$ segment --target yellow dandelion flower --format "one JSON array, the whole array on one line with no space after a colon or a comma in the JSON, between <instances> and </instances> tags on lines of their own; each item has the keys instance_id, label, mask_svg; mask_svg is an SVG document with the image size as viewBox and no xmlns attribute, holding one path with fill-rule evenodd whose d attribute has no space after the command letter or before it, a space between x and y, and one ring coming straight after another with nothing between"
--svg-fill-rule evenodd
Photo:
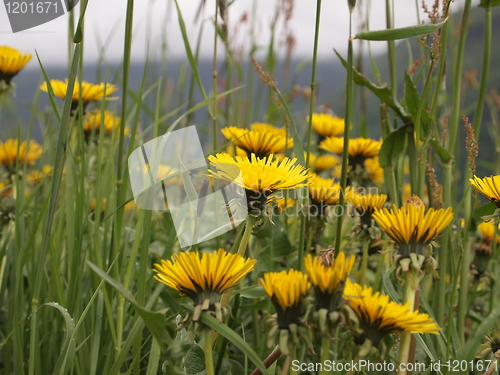
<instances>
[{"instance_id":1,"label":"yellow dandelion flower","mask_svg":"<svg viewBox=\"0 0 500 375\"><path fill-rule=\"evenodd\" d=\"M481 234L483 241L493 242L493 240L495 233L496 229L500 229L500 223L495 229L495 225L489 222L481 222L477 227L478 230ZM500 244L500 237L497 231L497 242L499 242Z\"/></svg>"},{"instance_id":2,"label":"yellow dandelion flower","mask_svg":"<svg viewBox=\"0 0 500 375\"><path fill-rule=\"evenodd\" d=\"M285 198L284 196L273 200L273 206L276 207L277 213L280 214L284 213L287 210L292 208L295 206L296 202L293 198Z\"/></svg>"},{"instance_id":3,"label":"yellow dandelion flower","mask_svg":"<svg viewBox=\"0 0 500 375\"><path fill-rule=\"evenodd\" d=\"M345 127L345 123L344 119L324 113L314 113L312 116L312 126L316 133L322 137L336 137L344 132Z\"/></svg>"},{"instance_id":4,"label":"yellow dandelion flower","mask_svg":"<svg viewBox=\"0 0 500 375\"><path fill-rule=\"evenodd\" d=\"M341 192L340 183L335 183L333 179L328 179L320 177L316 174L312 174L312 176L309 182L309 194L310 198L314 204L330 205L334 205L339 203ZM349 187L347 187L345 194L347 194L349 190Z\"/></svg>"},{"instance_id":5,"label":"yellow dandelion flower","mask_svg":"<svg viewBox=\"0 0 500 375\"><path fill-rule=\"evenodd\" d=\"M108 100L113 100L118 98L109 96L118 90L115 85L102 83L98 84L93 84L82 81L81 86L81 95L84 108L88 103L98 101L103 99ZM50 82L55 96L65 100L68 87L68 78L64 82L59 80L51 80ZM72 97L72 109L74 110L78 104L80 93L80 84L76 80ZM45 81L40 88L43 91L47 92L48 90L47 84Z\"/></svg>"},{"instance_id":6,"label":"yellow dandelion flower","mask_svg":"<svg viewBox=\"0 0 500 375\"><path fill-rule=\"evenodd\" d=\"M42 147L38 143L33 140L29 141L29 144L26 140L20 143L18 139L9 139L4 142L0 142L0 165L10 172L14 172L16 165L16 158L19 157L20 167L33 165L36 160L39 159L42 153Z\"/></svg>"},{"instance_id":7,"label":"yellow dandelion flower","mask_svg":"<svg viewBox=\"0 0 500 375\"><path fill-rule=\"evenodd\" d=\"M263 123L255 123L251 125L251 130L243 128L238 128L233 126L222 129L221 131L225 137L245 152L248 157L253 153L260 158L266 157L272 154L276 154L284 151L288 148L293 147L293 138L286 138L286 129L282 128L277 128L269 124Z\"/></svg>"},{"instance_id":8,"label":"yellow dandelion flower","mask_svg":"<svg viewBox=\"0 0 500 375\"><path fill-rule=\"evenodd\" d=\"M90 211L95 211L97 207L97 203L96 198L92 198L90 202ZM101 206L100 208L102 213L104 213L106 208L107 199L106 198L102 198L101 202Z\"/></svg>"},{"instance_id":9,"label":"yellow dandelion flower","mask_svg":"<svg viewBox=\"0 0 500 375\"><path fill-rule=\"evenodd\" d=\"M104 131L106 135L112 135L115 131L117 136L120 128L121 118L114 115L113 111L105 111L103 117L100 110L96 110L86 116L86 120L84 122L84 131L87 135L93 132L99 133L101 126L101 121L103 124ZM126 126L124 134L128 135L130 129Z\"/></svg>"},{"instance_id":10,"label":"yellow dandelion flower","mask_svg":"<svg viewBox=\"0 0 500 375\"><path fill-rule=\"evenodd\" d=\"M471 271L473 275L477 278L481 277L485 274L488 269L488 266L493 254L493 241L496 231L497 233L496 241L498 245L500 242L500 236L498 236L498 229L500 229L500 225L495 226L495 225L489 222L481 222L477 227L478 230L482 237L480 242L473 248L474 252L474 257L471 264Z\"/></svg>"},{"instance_id":11,"label":"yellow dandelion flower","mask_svg":"<svg viewBox=\"0 0 500 375\"><path fill-rule=\"evenodd\" d=\"M7 197L12 196L12 185L7 184L2 182L0 182L0 197Z\"/></svg>"},{"instance_id":12,"label":"yellow dandelion flower","mask_svg":"<svg viewBox=\"0 0 500 375\"><path fill-rule=\"evenodd\" d=\"M231 288L243 278L243 277L254 269L255 260L246 259L239 255L228 253L222 249L212 253L202 253L200 259L200 254L196 252L183 252L173 255L172 260L161 260L159 264L155 264L154 272L156 272L155 279L189 297L193 300L195 305L202 305L207 298L210 302L210 308L213 308L214 304L219 302L221 294Z\"/></svg>"},{"instance_id":13,"label":"yellow dandelion flower","mask_svg":"<svg viewBox=\"0 0 500 375\"><path fill-rule=\"evenodd\" d=\"M347 258L343 252L340 252L337 257L331 260L331 266L327 267L323 264L323 259L319 257L313 257L310 253L305 259L304 264L308 278L314 289L315 293L315 305L317 310L326 309L330 312L335 311L340 305L342 298L345 282L355 262L355 255Z\"/></svg>"},{"instance_id":14,"label":"yellow dandelion flower","mask_svg":"<svg viewBox=\"0 0 500 375\"><path fill-rule=\"evenodd\" d=\"M288 271L266 273L260 280L265 292L270 298L276 308L278 325L280 329L288 329L291 324L298 324L300 316L302 312L302 303L309 289L310 285L306 274L292 269Z\"/></svg>"},{"instance_id":15,"label":"yellow dandelion flower","mask_svg":"<svg viewBox=\"0 0 500 375\"><path fill-rule=\"evenodd\" d=\"M4 82L6 85L10 85L11 81L14 76L18 74L31 59L32 55L28 53L23 53L13 48L6 46L0 46L0 82Z\"/></svg>"},{"instance_id":16,"label":"yellow dandelion flower","mask_svg":"<svg viewBox=\"0 0 500 375\"><path fill-rule=\"evenodd\" d=\"M385 207L373 213L373 217L377 223L399 246L402 255L407 255L411 252L424 255L425 247L432 241L446 228L453 218L452 208L435 210L431 207L426 213L423 205L417 207L413 204L409 204L404 207L398 209L394 204L389 212Z\"/></svg>"},{"instance_id":17,"label":"yellow dandelion flower","mask_svg":"<svg viewBox=\"0 0 500 375\"><path fill-rule=\"evenodd\" d=\"M360 214L366 213L370 215L375 211L381 209L385 204L387 200L387 195L383 194L360 194L355 192L349 195L348 199Z\"/></svg>"},{"instance_id":18,"label":"yellow dandelion flower","mask_svg":"<svg viewBox=\"0 0 500 375\"><path fill-rule=\"evenodd\" d=\"M52 166L48 165L44 165L46 166L43 166L42 170L34 170L26 174L26 181L31 185L35 185L39 183L47 176L51 175L52 171Z\"/></svg>"},{"instance_id":19,"label":"yellow dandelion flower","mask_svg":"<svg viewBox=\"0 0 500 375\"><path fill-rule=\"evenodd\" d=\"M320 173L324 171L328 170L340 164L340 159L333 155L322 155L317 158L315 163L314 165L314 169L315 173Z\"/></svg>"},{"instance_id":20,"label":"yellow dandelion flower","mask_svg":"<svg viewBox=\"0 0 500 375\"><path fill-rule=\"evenodd\" d=\"M382 295L378 292L373 294L372 288L353 283L347 278L344 293L344 297L359 319L359 324L361 331L356 339L357 345L362 345L366 340L370 340L373 346L378 346L382 338L387 334L401 332L438 334L441 329L428 314L419 313L418 310L411 311L409 301L406 305L401 305L389 300L389 296Z\"/></svg>"},{"instance_id":21,"label":"yellow dandelion flower","mask_svg":"<svg viewBox=\"0 0 500 375\"><path fill-rule=\"evenodd\" d=\"M349 140L349 147L348 151L349 159L349 164L352 165L363 164L367 158L372 158L378 156L382 143L381 141L365 138L354 138ZM342 155L344 146L344 138L329 137L321 142L320 147L321 148L336 154Z\"/></svg>"},{"instance_id":22,"label":"yellow dandelion flower","mask_svg":"<svg viewBox=\"0 0 500 375\"><path fill-rule=\"evenodd\" d=\"M364 161L364 165L370 177L370 178L375 185L381 185L384 181L384 171L382 167L380 166L378 157L373 157L375 158L369 158Z\"/></svg>"},{"instance_id":23,"label":"yellow dandelion flower","mask_svg":"<svg viewBox=\"0 0 500 375\"><path fill-rule=\"evenodd\" d=\"M493 176L485 177L481 179L476 176L470 180L471 185L480 193L493 203L500 208L500 176Z\"/></svg>"},{"instance_id":24,"label":"yellow dandelion flower","mask_svg":"<svg viewBox=\"0 0 500 375\"><path fill-rule=\"evenodd\" d=\"M317 159L317 156L313 153L311 152L310 154L308 168L313 168L314 165ZM307 160L307 153L308 152L304 151L304 160Z\"/></svg>"},{"instance_id":25,"label":"yellow dandelion flower","mask_svg":"<svg viewBox=\"0 0 500 375\"><path fill-rule=\"evenodd\" d=\"M208 157L214 168L210 172L211 176L215 178L233 182L246 189L247 201L249 208L260 209L265 205L272 194L277 191L305 186L305 181L311 177L306 169L299 165L295 165L296 159L283 158L281 161L273 160L273 154L266 158L259 158L252 154L250 159L246 157L236 157L234 158L227 154L216 154L218 155Z\"/></svg>"}]
</instances>

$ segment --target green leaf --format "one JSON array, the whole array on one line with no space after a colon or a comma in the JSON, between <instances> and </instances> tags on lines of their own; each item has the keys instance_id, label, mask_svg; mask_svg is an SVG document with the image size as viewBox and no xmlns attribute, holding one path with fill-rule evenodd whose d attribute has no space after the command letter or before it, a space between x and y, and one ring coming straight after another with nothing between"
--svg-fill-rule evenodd
<instances>
[{"instance_id":1,"label":"green leaf","mask_svg":"<svg viewBox=\"0 0 500 375\"><path fill-rule=\"evenodd\" d=\"M412 115L416 114L418 110L420 102L419 96L416 88L409 74L405 71L405 97L404 95L406 106L407 108Z\"/></svg>"},{"instance_id":2,"label":"green leaf","mask_svg":"<svg viewBox=\"0 0 500 375\"><path fill-rule=\"evenodd\" d=\"M137 313L142 319L159 344L165 346L172 343L172 339L165 327L165 317L164 312L152 312L140 306L136 301L131 292L127 290L117 281L90 261L88 263L89 267L108 283L112 286L133 306Z\"/></svg>"},{"instance_id":3,"label":"green leaf","mask_svg":"<svg viewBox=\"0 0 500 375\"><path fill-rule=\"evenodd\" d=\"M372 31L363 32L356 34L355 39L361 39L375 41L384 41L404 39L418 36L427 35L433 33L443 26L447 22L448 18L439 23L435 24L431 24L419 25L407 27L392 29L388 29Z\"/></svg>"},{"instance_id":4,"label":"green leaf","mask_svg":"<svg viewBox=\"0 0 500 375\"><path fill-rule=\"evenodd\" d=\"M479 5L477 6L487 8L496 6L500 5L500 0L481 0Z\"/></svg>"},{"instance_id":5,"label":"green leaf","mask_svg":"<svg viewBox=\"0 0 500 375\"><path fill-rule=\"evenodd\" d=\"M496 205L490 202L491 203L486 203L481 205L474 210L473 213L473 219L479 222L483 221L481 217L493 215L494 213L497 209Z\"/></svg>"},{"instance_id":6,"label":"green leaf","mask_svg":"<svg viewBox=\"0 0 500 375\"><path fill-rule=\"evenodd\" d=\"M405 123L411 122L412 119L410 114L408 114L404 108L392 95L392 91L389 87L385 86L379 86L375 84L355 69L353 69L353 78L355 83L359 85L367 88L381 100L389 106L402 120ZM343 66L347 68L347 61L343 59L341 55L335 50L335 52L341 61Z\"/></svg>"},{"instance_id":7,"label":"green leaf","mask_svg":"<svg viewBox=\"0 0 500 375\"><path fill-rule=\"evenodd\" d=\"M251 299L258 298L266 297L266 294L264 290L261 286L252 286L250 287L235 291L235 294L239 293L242 297Z\"/></svg>"},{"instance_id":8,"label":"green leaf","mask_svg":"<svg viewBox=\"0 0 500 375\"><path fill-rule=\"evenodd\" d=\"M490 314L484 319L482 324L473 331L471 331L471 336L468 340L464 347L459 351L456 358L460 358L460 360L469 361L473 359L478 348L483 341L485 336L490 328L495 326L495 322L500 314L500 307L497 306L496 308L492 310ZM468 372L464 372L464 374L468 374Z\"/></svg>"},{"instance_id":9,"label":"green leaf","mask_svg":"<svg viewBox=\"0 0 500 375\"><path fill-rule=\"evenodd\" d=\"M74 338L75 324L73 319L66 309L62 306L57 303L52 302L46 303L41 306L49 306L55 308L60 311L63 316L65 320L66 328L66 332L59 357L55 366L53 373L54 374L60 375L68 373L68 372L73 364L73 359L75 352L76 344Z\"/></svg>"},{"instance_id":10,"label":"green leaf","mask_svg":"<svg viewBox=\"0 0 500 375\"><path fill-rule=\"evenodd\" d=\"M271 225L268 220L260 228L252 234L261 241L263 246L261 252L265 250L265 249L269 249L274 259L284 257L288 255L294 251L293 246L290 241L287 233L282 223L278 221L275 222L275 225Z\"/></svg>"},{"instance_id":11,"label":"green leaf","mask_svg":"<svg viewBox=\"0 0 500 375\"><path fill-rule=\"evenodd\" d=\"M401 299L398 293L394 287L393 283L390 279L390 274L395 271L395 266L391 266L383 276L383 282L384 288L387 293L391 298L391 299L397 303L401 304Z\"/></svg>"},{"instance_id":12,"label":"green leaf","mask_svg":"<svg viewBox=\"0 0 500 375\"><path fill-rule=\"evenodd\" d=\"M199 322L214 330L227 339L239 349L259 368L263 375L267 375L268 373L265 366L262 361L257 354L250 345L246 342L235 332L227 326L214 318L208 314L202 313L199 318ZM192 312L195 310L192 305L182 304L183 307Z\"/></svg>"},{"instance_id":13,"label":"green leaf","mask_svg":"<svg viewBox=\"0 0 500 375\"><path fill-rule=\"evenodd\" d=\"M279 271L281 267L277 260L284 258L293 252L294 248L290 241L282 223L277 221L275 225L271 225L267 220L264 225L256 232L254 234L260 241L262 245L262 249L257 253L256 258L257 262L254 270L258 273L264 272Z\"/></svg>"},{"instance_id":14,"label":"green leaf","mask_svg":"<svg viewBox=\"0 0 500 375\"><path fill-rule=\"evenodd\" d=\"M405 76L405 103L408 110L411 113L414 123L416 118L421 101L417 90L415 85L409 74L406 71ZM420 121L423 126L427 132L431 125L431 119L429 115L425 109L421 111L421 116ZM425 105L426 103L424 101L424 108L426 107Z\"/></svg>"},{"instance_id":15,"label":"green leaf","mask_svg":"<svg viewBox=\"0 0 500 375\"><path fill-rule=\"evenodd\" d=\"M184 361L184 368L187 375L192 375L197 374L205 370L205 355L204 351L202 347L195 343L191 346L186 355Z\"/></svg>"},{"instance_id":16,"label":"green leaf","mask_svg":"<svg viewBox=\"0 0 500 375\"><path fill-rule=\"evenodd\" d=\"M381 167L385 168L388 166L394 166L402 155L403 155L406 148L406 140L407 126L403 126L391 132L384 140L381 148L379 154L379 162Z\"/></svg>"},{"instance_id":17,"label":"green leaf","mask_svg":"<svg viewBox=\"0 0 500 375\"><path fill-rule=\"evenodd\" d=\"M437 139L433 138L429 142L432 147L437 154L438 154L440 158L443 163L447 163L453 159L453 155L450 154L441 144Z\"/></svg>"}]
</instances>

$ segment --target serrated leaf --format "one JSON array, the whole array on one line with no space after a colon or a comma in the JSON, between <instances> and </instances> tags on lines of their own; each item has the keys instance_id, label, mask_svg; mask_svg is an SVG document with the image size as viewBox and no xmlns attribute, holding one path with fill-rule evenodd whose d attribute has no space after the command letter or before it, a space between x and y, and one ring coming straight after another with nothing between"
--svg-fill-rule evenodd
<instances>
[{"instance_id":1,"label":"serrated leaf","mask_svg":"<svg viewBox=\"0 0 500 375\"><path fill-rule=\"evenodd\" d=\"M429 142L433 149L439 156L442 162L446 163L453 159L453 156L442 146L438 140L434 138L429 141Z\"/></svg>"},{"instance_id":2,"label":"serrated leaf","mask_svg":"<svg viewBox=\"0 0 500 375\"><path fill-rule=\"evenodd\" d=\"M355 83L359 85L367 88L381 100L385 103L402 119L404 123L408 123L412 120L411 116L397 100L392 96L392 91L389 87L385 86L379 86L370 81L370 80L355 69L353 69L353 78ZM335 52L341 61L343 66L347 68L347 61L343 59L341 55L335 49Z\"/></svg>"},{"instance_id":3,"label":"serrated leaf","mask_svg":"<svg viewBox=\"0 0 500 375\"><path fill-rule=\"evenodd\" d=\"M184 361L184 368L187 375L194 375L199 373L205 370L205 355L204 351L202 347L195 343L190 348L186 354Z\"/></svg>"},{"instance_id":4,"label":"serrated leaf","mask_svg":"<svg viewBox=\"0 0 500 375\"><path fill-rule=\"evenodd\" d=\"M241 336L224 324L220 322L208 314L202 313L199 318L199 322L214 330L219 334L224 337L228 340L244 353L253 364L258 368L259 368L263 375L267 375L268 373L265 366L260 358L251 346L241 338ZM192 312L194 311L193 306L185 304L181 304L184 308Z\"/></svg>"},{"instance_id":5,"label":"serrated leaf","mask_svg":"<svg viewBox=\"0 0 500 375\"><path fill-rule=\"evenodd\" d=\"M433 33L443 26L447 22L448 18L439 23L435 24L426 24L393 29L388 29L372 31L363 32L356 34L355 39L359 39L375 41L384 41L404 39L412 37L427 35Z\"/></svg>"},{"instance_id":6,"label":"serrated leaf","mask_svg":"<svg viewBox=\"0 0 500 375\"><path fill-rule=\"evenodd\" d=\"M140 306L136 301L131 292L126 289L117 281L90 261L87 261L89 267L108 283L112 286L133 306L135 310L142 319L150 331L160 344L164 346L171 344L173 340L165 327L165 317L164 312L152 312Z\"/></svg>"},{"instance_id":7,"label":"serrated leaf","mask_svg":"<svg viewBox=\"0 0 500 375\"><path fill-rule=\"evenodd\" d=\"M394 166L402 155L403 155L406 148L406 140L407 126L403 126L391 132L384 140L381 148L379 154L379 162L381 167L384 168L388 166Z\"/></svg>"},{"instance_id":8,"label":"serrated leaf","mask_svg":"<svg viewBox=\"0 0 500 375\"><path fill-rule=\"evenodd\" d=\"M497 209L498 209L496 205L490 202L491 203L486 203L481 205L474 210L473 213L473 219L477 221L477 222L481 222L483 217L489 217L494 214Z\"/></svg>"}]
</instances>

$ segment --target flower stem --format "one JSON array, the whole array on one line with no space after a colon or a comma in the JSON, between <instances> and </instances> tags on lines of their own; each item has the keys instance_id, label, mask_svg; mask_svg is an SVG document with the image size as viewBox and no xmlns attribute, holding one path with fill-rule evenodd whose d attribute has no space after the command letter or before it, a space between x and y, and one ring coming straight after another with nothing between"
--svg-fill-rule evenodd
<instances>
[{"instance_id":1,"label":"flower stem","mask_svg":"<svg viewBox=\"0 0 500 375\"><path fill-rule=\"evenodd\" d=\"M290 346L290 353L286 360L286 361L287 362L283 369L287 368L288 369L287 374L292 375L299 374L299 371L294 371L295 366L291 366L297 358L297 346L294 342L293 344L289 344Z\"/></svg>"},{"instance_id":2,"label":"flower stem","mask_svg":"<svg viewBox=\"0 0 500 375\"><path fill-rule=\"evenodd\" d=\"M405 296L405 303L409 303L410 311L414 311L414 306L416 291L418 287L418 281L417 276L414 271L410 271L406 273ZM400 348L398 361L401 365L403 363L407 364L409 360L410 349L412 336L411 332L403 332ZM406 370L399 369L397 372L398 375L406 375Z\"/></svg>"},{"instance_id":3,"label":"flower stem","mask_svg":"<svg viewBox=\"0 0 500 375\"><path fill-rule=\"evenodd\" d=\"M369 247L369 239L365 239L364 244L363 242L362 259L361 270L360 285L363 286L367 285L366 280L366 274L368 265L368 261L369 253L368 255Z\"/></svg>"},{"instance_id":4,"label":"flower stem","mask_svg":"<svg viewBox=\"0 0 500 375\"><path fill-rule=\"evenodd\" d=\"M389 64L392 90L392 93L395 98L397 97L397 78L396 65L396 61L395 40L390 40L387 42L388 46ZM391 8L390 0L386 0L386 29L392 29L393 27L392 9Z\"/></svg>"},{"instance_id":5,"label":"flower stem","mask_svg":"<svg viewBox=\"0 0 500 375\"><path fill-rule=\"evenodd\" d=\"M319 35L320 18L321 8L321 0L317 0L316 9L315 37L314 42L313 54L312 71L311 82L310 86L311 88L311 92L309 106L309 119L307 139L306 160L306 166L309 166L310 158L311 145L312 131L312 120L314 108L315 95L316 79L316 69L317 55Z\"/></svg>"},{"instance_id":6,"label":"flower stem","mask_svg":"<svg viewBox=\"0 0 500 375\"><path fill-rule=\"evenodd\" d=\"M238 248L237 254L243 256L244 256L250 237L254 224L255 220L254 216L250 215L247 217L245 231L243 235L242 239Z\"/></svg>"},{"instance_id":7,"label":"flower stem","mask_svg":"<svg viewBox=\"0 0 500 375\"><path fill-rule=\"evenodd\" d=\"M352 116L351 110L352 112L353 74L353 49L351 36L352 34L352 9L349 18L349 31L348 54L347 77L346 102L345 119L344 144L342 159L342 164L340 186L340 193L339 206L345 209L345 191L347 183L348 157L348 153L350 130L350 124ZM337 224L335 242L335 256L339 255L342 235L343 214L337 217Z\"/></svg>"},{"instance_id":8,"label":"flower stem","mask_svg":"<svg viewBox=\"0 0 500 375\"><path fill-rule=\"evenodd\" d=\"M237 251L237 254L244 257L245 251L247 247L250 237L255 221L254 216L248 214L245 226L245 230ZM223 294L221 298L221 302L222 306L227 305L231 295L232 287Z\"/></svg>"},{"instance_id":9,"label":"flower stem","mask_svg":"<svg viewBox=\"0 0 500 375\"><path fill-rule=\"evenodd\" d=\"M206 375L215 375L214 368L213 358L212 347L212 330L208 330L205 334L204 340L205 340L204 344L205 362L205 371Z\"/></svg>"},{"instance_id":10,"label":"flower stem","mask_svg":"<svg viewBox=\"0 0 500 375\"><path fill-rule=\"evenodd\" d=\"M324 368L325 366L324 365L329 359L330 350L331 342L328 336L324 335L322 339L321 354L321 362L324 366L321 366L321 370L319 371L319 375L327 375L329 372Z\"/></svg>"},{"instance_id":11,"label":"flower stem","mask_svg":"<svg viewBox=\"0 0 500 375\"><path fill-rule=\"evenodd\" d=\"M216 0L215 5L214 38L213 69L213 113L213 118L212 116L213 124L213 144L214 150L217 149L217 127L218 129L217 120L217 50L218 22L218 6L219 2Z\"/></svg>"}]
</instances>

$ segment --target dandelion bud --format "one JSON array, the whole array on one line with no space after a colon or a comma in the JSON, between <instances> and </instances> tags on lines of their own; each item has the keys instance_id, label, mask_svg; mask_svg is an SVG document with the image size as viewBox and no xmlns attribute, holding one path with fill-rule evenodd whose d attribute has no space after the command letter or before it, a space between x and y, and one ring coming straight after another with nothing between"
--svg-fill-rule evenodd
<instances>
[{"instance_id":1,"label":"dandelion bud","mask_svg":"<svg viewBox=\"0 0 500 375\"><path fill-rule=\"evenodd\" d=\"M356 0L348 0L348 4L350 12L351 13L352 13L354 9L356 4Z\"/></svg>"}]
</instances>

